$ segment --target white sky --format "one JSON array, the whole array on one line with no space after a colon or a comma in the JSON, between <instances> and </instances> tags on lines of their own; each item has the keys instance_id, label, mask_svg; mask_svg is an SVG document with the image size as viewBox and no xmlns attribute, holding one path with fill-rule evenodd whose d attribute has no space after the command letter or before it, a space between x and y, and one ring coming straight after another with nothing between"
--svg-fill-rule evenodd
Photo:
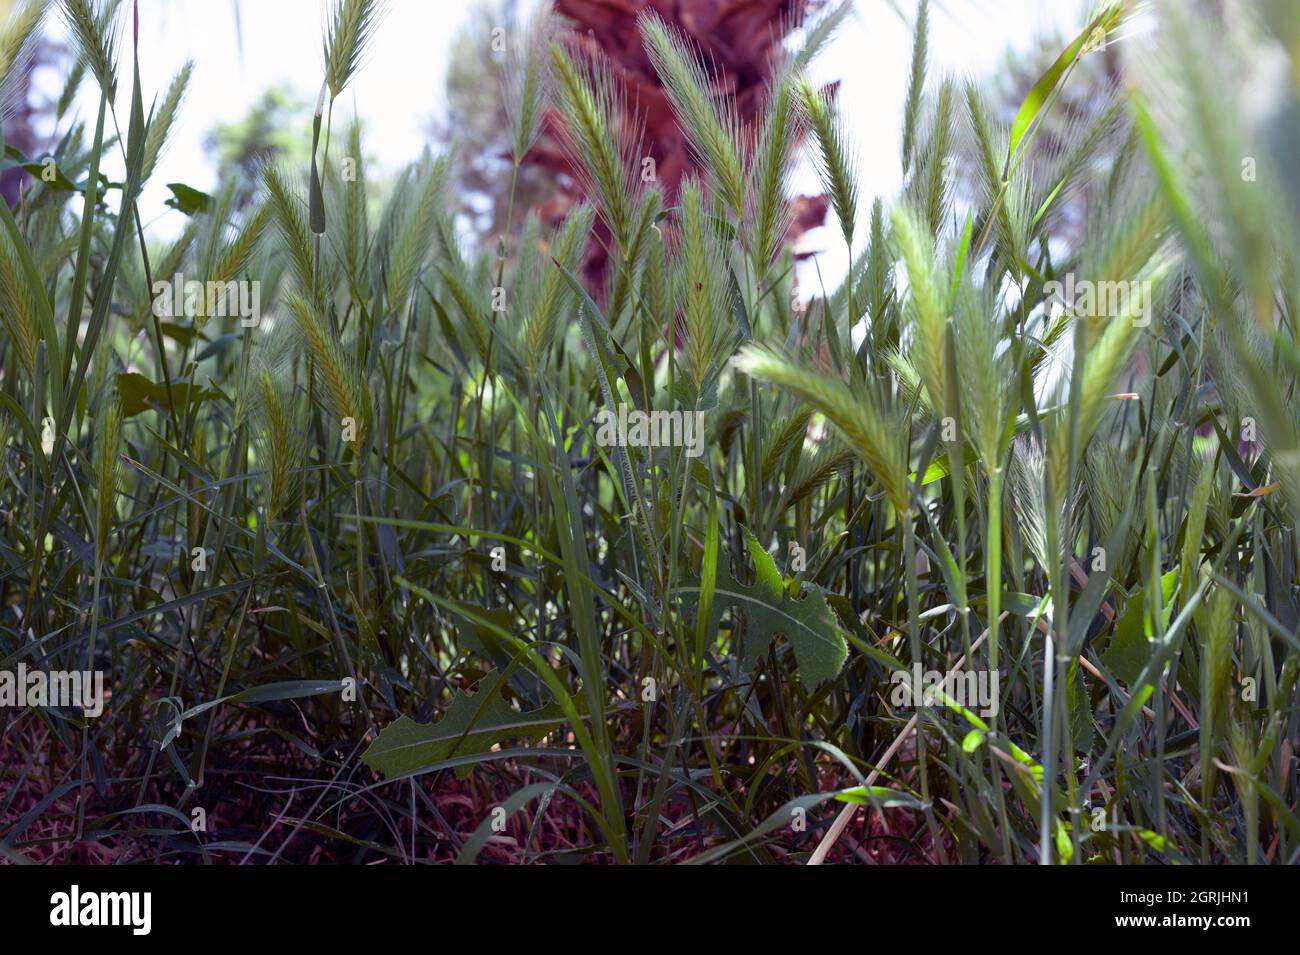
<instances>
[{"instance_id":1,"label":"white sky","mask_svg":"<svg viewBox=\"0 0 1300 955\"><path fill-rule=\"evenodd\" d=\"M166 183L180 181L205 191L214 188L215 158L202 145L205 134L217 123L239 120L265 89L283 82L314 103L322 78L321 37L326 5L320 0L193 0L141 0L141 69L146 105L164 93L172 75L188 57L197 62L187 100L169 146L142 200L142 210L156 231L169 234L182 228L181 213L165 209ZM363 67L339 104L349 113L354 102L367 121L367 156L389 173L420 156L430 119L440 111L450 43L475 0L392 0ZM885 0L859 0L855 15L815 65L815 80L841 80L840 106L849 120L857 148L863 203L878 195L891 196L899 189L899 138L910 56L910 29ZM1053 32L1072 37L1083 23L1084 0L938 0L931 13L931 75L983 76L996 65L1005 49L1028 50L1037 36ZM843 256L835 227L810 237L812 246L826 248L822 275L843 273ZM121 57L122 87L130 89L130 4L127 0ZM87 81L76 108L92 122L98 102ZM816 179L804 168L794 184L799 191L817 191ZM57 93L59 78L47 70L37 81ZM911 17L914 0L895 0ZM55 16L52 31L61 37L64 25ZM236 5L239 9L242 53L236 30Z\"/></svg>"}]
</instances>

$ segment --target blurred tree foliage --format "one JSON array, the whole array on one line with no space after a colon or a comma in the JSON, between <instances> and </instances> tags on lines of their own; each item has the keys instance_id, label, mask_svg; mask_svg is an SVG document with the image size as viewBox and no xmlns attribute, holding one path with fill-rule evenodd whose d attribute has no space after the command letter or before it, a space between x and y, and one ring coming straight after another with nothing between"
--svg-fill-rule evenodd
<instances>
[{"instance_id":1,"label":"blurred tree foliage","mask_svg":"<svg viewBox=\"0 0 1300 955\"><path fill-rule=\"evenodd\" d=\"M32 81L33 71L40 67L57 63L67 53L64 49L44 35L39 35L21 54L26 61L23 67L13 72L11 83L1 92L0 115L3 119L5 144L29 158L38 158L44 146L36 130L44 118L52 120L66 111L82 75L78 68L71 71L66 91L56 99L41 96ZM0 194L10 206L16 205L24 181L29 175L20 169L12 168L0 172ZM0 23L7 23L20 5L13 0L0 0Z\"/></svg>"},{"instance_id":2,"label":"blurred tree foliage","mask_svg":"<svg viewBox=\"0 0 1300 955\"><path fill-rule=\"evenodd\" d=\"M604 55L619 87L643 128L645 154L655 160L656 177L670 205L676 201L678 187L685 175L702 171L676 121L663 86L645 52L635 19L649 9L690 38L711 64L720 92L734 99L740 119L750 122L760 115L769 82L781 65L786 39L825 4L815 0L555 0L559 31L589 54ZM493 51L493 30L503 30L507 40L523 37L530 5L509 0L483 4L454 41L447 82L447 116L433 124L433 133L438 142L457 146L455 175L460 186L462 220L481 242L520 230L527 211L536 212L545 223L557 224L585 194L559 138L559 116L548 115L541 136L518 173L513 221L507 224L513 165L510 159L510 127L502 94L510 62L508 51ZM790 230L792 238L823 223L829 202L825 196L794 197ZM598 286L605 258L600 243L592 243L586 269L589 281Z\"/></svg>"},{"instance_id":3,"label":"blurred tree foliage","mask_svg":"<svg viewBox=\"0 0 1300 955\"><path fill-rule=\"evenodd\" d=\"M306 169L310 163L310 142L303 130L310 130L311 104L287 86L281 85L266 90L251 106L245 116L235 122L218 124L205 136L205 146L215 158L220 179L225 180L234 172L246 183L255 183L259 169L268 162L274 162L291 169Z\"/></svg>"},{"instance_id":4,"label":"blurred tree foliage","mask_svg":"<svg viewBox=\"0 0 1300 955\"><path fill-rule=\"evenodd\" d=\"M1073 149L1088 155L1088 162L1095 172L1111 168L1119 152L1127 146L1125 136L1104 135L1126 125L1121 100L1122 60L1112 42L1110 49L1101 49L1076 61L1070 81L1057 87L1057 103L1041 117L1042 129L1034 136L1023 158L1030 181L1040 182L1059 166L1062 157ZM1037 80L1048 70L1070 40L1058 34L1039 36L1028 53L1007 49L983 86L992 117L1009 126ZM1079 176L1059 206L1060 214L1052 220L1048 233L1071 249L1080 243L1089 205L1101 184L1095 177ZM962 137L956 144L955 168L974 171L978 148L973 136ZM1088 3L1079 3L1080 26L1090 18ZM1091 131L1094 138L1084 150L1082 140ZM969 176L963 186L969 192L974 186ZM1112 122L1097 125L1108 112Z\"/></svg>"}]
</instances>

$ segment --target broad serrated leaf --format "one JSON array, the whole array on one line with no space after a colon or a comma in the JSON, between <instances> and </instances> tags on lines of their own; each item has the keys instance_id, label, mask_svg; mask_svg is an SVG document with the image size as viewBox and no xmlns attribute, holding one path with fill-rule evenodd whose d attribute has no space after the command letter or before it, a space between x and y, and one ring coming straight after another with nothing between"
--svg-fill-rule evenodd
<instances>
[{"instance_id":1,"label":"broad serrated leaf","mask_svg":"<svg viewBox=\"0 0 1300 955\"><path fill-rule=\"evenodd\" d=\"M1090 703L1090 697L1082 671L1077 658L1071 664L1067 680L1067 697L1072 741L1076 752L1085 755L1090 751L1095 735L1095 731Z\"/></svg>"},{"instance_id":2,"label":"broad serrated leaf","mask_svg":"<svg viewBox=\"0 0 1300 955\"><path fill-rule=\"evenodd\" d=\"M172 196L164 204L191 217L209 210L213 205L214 201L211 195L182 183L167 183L167 188L172 192Z\"/></svg>"},{"instance_id":3,"label":"broad serrated leaf","mask_svg":"<svg viewBox=\"0 0 1300 955\"><path fill-rule=\"evenodd\" d=\"M1145 591L1139 591L1130 600L1107 649L1101 656L1101 661L1117 679L1131 686L1139 677L1151 656L1151 627L1145 607ZM1166 627L1173 609L1172 597L1178 574L1175 569L1162 576L1163 608Z\"/></svg>"},{"instance_id":4,"label":"broad serrated leaf","mask_svg":"<svg viewBox=\"0 0 1300 955\"><path fill-rule=\"evenodd\" d=\"M182 382L172 382L170 396L166 383L151 381L143 375L133 372L116 375L118 391L121 397L123 418L129 418L149 410L167 411L170 401L175 401L178 413L185 408L219 396L216 391Z\"/></svg>"},{"instance_id":5,"label":"broad serrated leaf","mask_svg":"<svg viewBox=\"0 0 1300 955\"><path fill-rule=\"evenodd\" d=\"M805 582L800 598L791 596L774 560L747 529L742 527L747 548L755 567L754 584L742 584L736 578L734 569L719 562L709 631L714 633L722 615L728 609L745 611L747 629L738 655L744 672L752 672L765 655L777 634L783 636L793 649L800 676L810 686L836 677L847 658L847 645L821 589ZM686 604L690 608L697 602L700 589L698 583L679 589Z\"/></svg>"},{"instance_id":6,"label":"broad serrated leaf","mask_svg":"<svg viewBox=\"0 0 1300 955\"><path fill-rule=\"evenodd\" d=\"M565 722L560 706L553 703L528 712L515 711L500 694L502 683L499 671L493 670L484 676L476 693L457 692L442 720L429 724L422 724L404 716L383 729L363 755L366 765L390 779L426 772L453 757L485 753L502 740L524 738L537 739L548 734Z\"/></svg>"}]
</instances>

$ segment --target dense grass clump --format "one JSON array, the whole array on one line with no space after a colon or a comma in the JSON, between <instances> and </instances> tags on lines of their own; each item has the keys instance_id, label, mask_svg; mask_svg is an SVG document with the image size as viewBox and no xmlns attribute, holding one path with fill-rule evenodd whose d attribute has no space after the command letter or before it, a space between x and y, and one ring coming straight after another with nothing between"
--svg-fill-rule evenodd
<instances>
[{"instance_id":1,"label":"dense grass clump","mask_svg":"<svg viewBox=\"0 0 1300 955\"><path fill-rule=\"evenodd\" d=\"M922 0L904 120L902 195L867 202L855 166L871 138L846 132L851 107L808 81L807 64L849 9L827 9L776 72L764 117L747 123L713 82L709 64L676 30L647 14L639 29L700 169L669 195L648 175L635 102L545 15L511 37L511 162L517 171L545 127L565 141L590 200L558 223L512 207L524 227L486 250L468 247L451 216L449 158L422 156L375 209L359 128L333 110L383 21L375 0L338 0L328 19L310 168L266 166L255 186L176 196L190 220L176 240L156 242L136 207L183 102L188 66L158 99L124 71L118 3L34 0L0 34L0 68L8 69L54 5L67 20L100 111L58 141L55 181L33 175L17 208L0 207L0 668L104 673L103 714L53 705L0 706L0 856L13 861L851 861L948 863L1290 863L1300 858L1296 776L1300 447L1295 150L1300 130L1300 69L1267 74L1277 106L1253 126L1218 76L1299 53L1293 6L1261 1L1229 38L1176 3L1143 12L1153 28L1113 46L1132 79L1052 150L1035 140L1065 86L1131 24L1128 2L1106 4L1005 123L976 87L929 75ZM833 290L796 282L786 185L803 149L820 173L850 256L847 278ZM594 241L608 246L603 287L583 283L584 254ZM171 287L174 275L203 283L197 299ZM100 174L110 157L126 163L120 182Z\"/></svg>"}]
</instances>

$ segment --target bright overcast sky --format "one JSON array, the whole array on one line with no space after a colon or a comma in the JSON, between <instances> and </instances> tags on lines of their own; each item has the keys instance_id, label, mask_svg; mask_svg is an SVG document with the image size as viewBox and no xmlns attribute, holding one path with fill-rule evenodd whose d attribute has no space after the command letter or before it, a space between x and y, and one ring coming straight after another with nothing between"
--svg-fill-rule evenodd
<instances>
[{"instance_id":1,"label":"bright overcast sky","mask_svg":"<svg viewBox=\"0 0 1300 955\"><path fill-rule=\"evenodd\" d=\"M166 182L183 182L205 191L214 187L215 159L202 146L204 136L216 123L239 120L265 89L285 82L312 103L321 84L321 36L325 5L319 0L141 0L141 70L147 103L164 92L171 77L187 57L197 64L179 125L142 202L142 211L163 233L180 230L180 213L165 210ZM350 111L354 100L367 125L367 153L388 172L420 156L430 119L440 111L450 43L457 29L464 23L473 0L391 0L368 58L340 104ZM859 0L855 16L815 65L816 80L841 80L841 103L856 141L864 200L893 194L899 186L899 133L910 55L910 29L885 0ZM1084 0L939 0L932 14L931 75L985 76L998 62L1004 49L1029 50L1037 36L1054 33L1073 36L1083 24ZM98 104L86 82L77 108L91 122ZM824 268L833 274L841 271L830 232L817 245L829 246ZM122 71L129 78L129 21L123 30ZM815 191L816 181L806 169L795 187L802 191ZM48 72L38 79L44 88L57 87L57 77ZM907 0L895 0L910 18L915 5ZM62 36L62 24L55 17L54 33Z\"/></svg>"}]
</instances>

